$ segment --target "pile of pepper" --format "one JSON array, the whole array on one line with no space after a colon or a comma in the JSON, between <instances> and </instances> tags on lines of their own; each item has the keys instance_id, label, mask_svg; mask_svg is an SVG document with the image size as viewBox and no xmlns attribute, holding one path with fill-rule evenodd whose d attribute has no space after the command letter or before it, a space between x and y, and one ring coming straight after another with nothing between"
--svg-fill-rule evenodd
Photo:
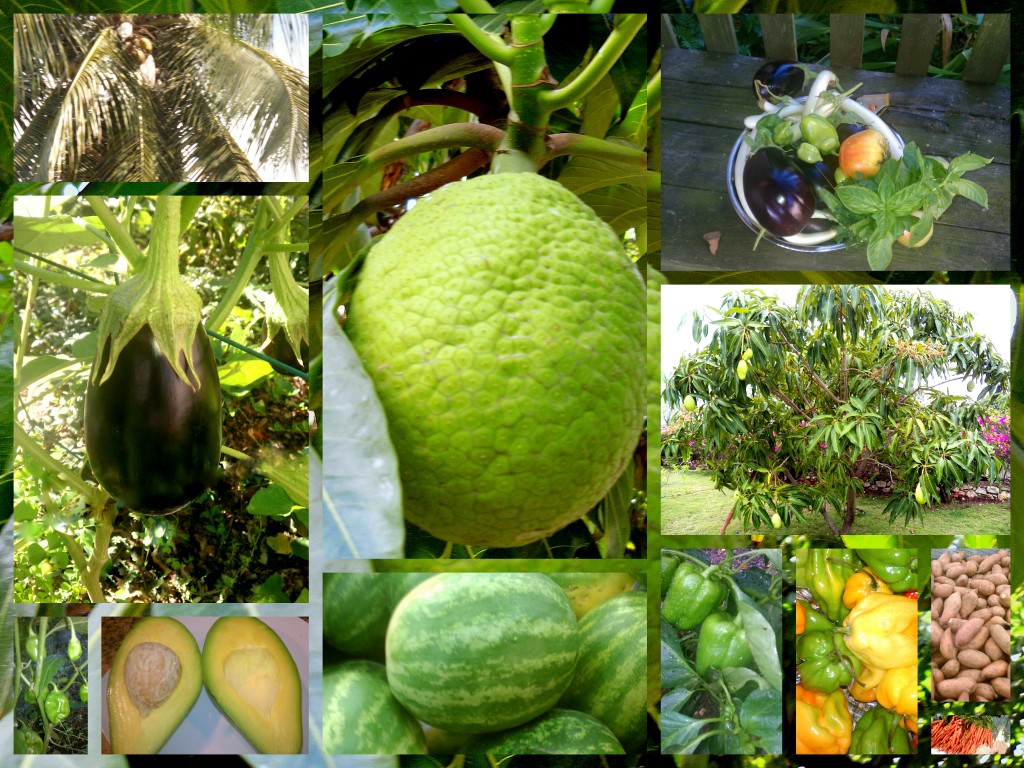
<instances>
[{"instance_id":1,"label":"pile of pepper","mask_svg":"<svg viewBox=\"0 0 1024 768\"><path fill-rule=\"evenodd\" d=\"M796 733L797 754L912 754L917 741L917 551L909 549L802 549L797 556L797 587L808 590L811 600L796 599L796 656L800 680L797 686Z\"/></svg>"}]
</instances>

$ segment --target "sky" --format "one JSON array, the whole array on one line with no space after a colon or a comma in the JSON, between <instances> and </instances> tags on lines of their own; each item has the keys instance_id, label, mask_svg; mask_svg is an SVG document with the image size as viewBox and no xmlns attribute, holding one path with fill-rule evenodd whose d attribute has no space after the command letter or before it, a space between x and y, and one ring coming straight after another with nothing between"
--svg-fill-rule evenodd
<instances>
[{"instance_id":1,"label":"sky","mask_svg":"<svg viewBox=\"0 0 1024 768\"><path fill-rule=\"evenodd\" d=\"M662 290L662 328L661 369L663 377L672 373L682 354L691 354L699 348L692 337L692 314L695 309L702 309L706 318L717 318L718 314L707 312L708 307L719 308L723 295L747 288L757 288L766 294L775 295L791 306L801 285L758 285L754 286L734 285L687 285L683 286L665 286ZM975 331L988 338L1005 361L1010 362L1011 338L1016 319L1016 305L1012 289L1008 286L915 286L886 286L892 290L926 292L949 302L958 314L971 313ZM971 397L961 381L945 387L952 394ZM711 334L700 342L706 345Z\"/></svg>"}]
</instances>

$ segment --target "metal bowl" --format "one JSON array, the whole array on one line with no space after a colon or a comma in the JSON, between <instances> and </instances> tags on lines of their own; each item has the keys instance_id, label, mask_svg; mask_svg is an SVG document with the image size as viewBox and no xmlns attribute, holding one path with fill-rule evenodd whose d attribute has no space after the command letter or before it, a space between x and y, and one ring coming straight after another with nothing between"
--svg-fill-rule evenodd
<instances>
[{"instance_id":1,"label":"metal bowl","mask_svg":"<svg viewBox=\"0 0 1024 768\"><path fill-rule=\"evenodd\" d=\"M733 147L729 157L727 168L727 187L731 203L738 216L753 232L760 233L761 229L747 203L742 188L742 178L746 160L750 153L748 144L744 140L744 136L754 134L752 130L742 132ZM864 125L878 129L884 135L890 134L896 141L888 140L890 156L897 159L902 156L904 144L902 137L876 115L852 99L845 99L839 110L852 113L862 119ZM793 242L784 237L766 231L762 239L782 248L798 252L821 253L847 248L847 244L835 241L831 241L815 245L809 245ZM806 97L801 97L795 101L804 101Z\"/></svg>"}]
</instances>

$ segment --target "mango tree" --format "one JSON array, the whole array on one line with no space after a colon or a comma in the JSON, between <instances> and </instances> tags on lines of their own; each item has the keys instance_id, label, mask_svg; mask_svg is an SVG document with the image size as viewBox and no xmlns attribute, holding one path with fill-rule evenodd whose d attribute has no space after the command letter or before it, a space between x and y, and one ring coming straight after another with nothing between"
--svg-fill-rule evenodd
<instances>
[{"instance_id":1,"label":"mango tree","mask_svg":"<svg viewBox=\"0 0 1024 768\"><path fill-rule=\"evenodd\" d=\"M856 519L856 496L864 491L864 477L883 474L892 481L892 493L884 511L891 520L923 518L927 505L940 500L940 489L999 476L1004 464L982 433L987 414L1007 409L1009 368L988 339L973 331L971 316L958 314L948 303L925 292L901 292L873 286L804 286L792 307L759 290L744 290L724 296L717 318L693 312L693 339L701 345L695 354L684 355L666 383L663 396L669 408L688 412L677 439L684 462L696 446L712 472L715 488L733 490L736 502L721 532L736 513L740 515L745 529L771 523L777 528L819 513L834 534L850 532ZM965 380L978 399L949 395L941 386L955 380Z\"/></svg>"}]
</instances>

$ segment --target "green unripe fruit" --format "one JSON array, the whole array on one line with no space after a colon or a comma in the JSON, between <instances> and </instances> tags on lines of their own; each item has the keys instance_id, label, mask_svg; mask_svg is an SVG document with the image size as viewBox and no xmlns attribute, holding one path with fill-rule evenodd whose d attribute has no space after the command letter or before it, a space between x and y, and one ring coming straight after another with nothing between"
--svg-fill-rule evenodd
<instances>
[{"instance_id":1,"label":"green unripe fruit","mask_svg":"<svg viewBox=\"0 0 1024 768\"><path fill-rule=\"evenodd\" d=\"M926 498L925 494L921 485L919 481L916 487L914 495L917 503L921 505L925 504Z\"/></svg>"},{"instance_id":2,"label":"green unripe fruit","mask_svg":"<svg viewBox=\"0 0 1024 768\"><path fill-rule=\"evenodd\" d=\"M753 352L751 348L746 348L742 355L742 359L746 361L746 360L750 360L753 356Z\"/></svg>"},{"instance_id":3,"label":"green unripe fruit","mask_svg":"<svg viewBox=\"0 0 1024 768\"><path fill-rule=\"evenodd\" d=\"M452 183L421 200L371 249L348 308L346 330L380 398L398 458L406 518L436 537L472 546L515 547L540 539L579 519L606 495L631 459L642 429L645 407L646 333L646 288L617 235L564 186L532 173L501 173Z\"/></svg>"},{"instance_id":4,"label":"green unripe fruit","mask_svg":"<svg viewBox=\"0 0 1024 768\"><path fill-rule=\"evenodd\" d=\"M771 518L771 522L774 528L778 529L782 527L783 521L778 512L772 514Z\"/></svg>"},{"instance_id":5,"label":"green unripe fruit","mask_svg":"<svg viewBox=\"0 0 1024 768\"><path fill-rule=\"evenodd\" d=\"M694 411L696 407L696 403L694 399L691 395L687 395L684 400L683 404L685 409L690 412Z\"/></svg>"},{"instance_id":6,"label":"green unripe fruit","mask_svg":"<svg viewBox=\"0 0 1024 768\"><path fill-rule=\"evenodd\" d=\"M975 386L975 382L970 380L967 384L967 390L968 392L972 392L974 390Z\"/></svg>"},{"instance_id":7,"label":"green unripe fruit","mask_svg":"<svg viewBox=\"0 0 1024 768\"><path fill-rule=\"evenodd\" d=\"M748 367L746 361L741 359L738 364L736 370L737 376L740 381L745 380L748 371Z\"/></svg>"}]
</instances>

